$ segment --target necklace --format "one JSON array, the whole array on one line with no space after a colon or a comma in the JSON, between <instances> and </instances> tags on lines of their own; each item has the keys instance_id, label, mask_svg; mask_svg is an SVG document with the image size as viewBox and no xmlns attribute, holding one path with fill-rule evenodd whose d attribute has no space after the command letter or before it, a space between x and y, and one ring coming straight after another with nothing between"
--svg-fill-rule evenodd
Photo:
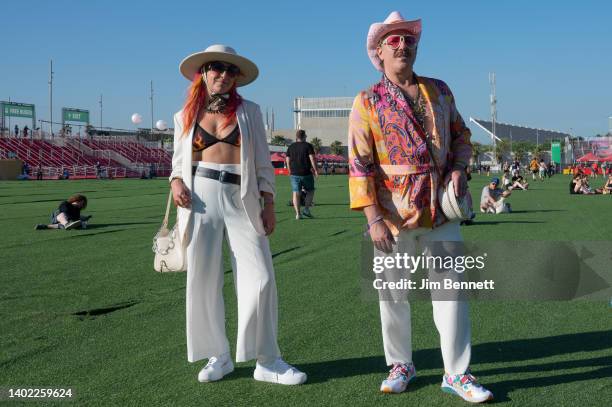
<instances>
[{"instance_id":1,"label":"necklace","mask_svg":"<svg viewBox=\"0 0 612 407\"><path fill-rule=\"evenodd\" d=\"M406 100L410 107L416 120L421 127L425 135L425 142L428 143L432 138L432 136L428 130L425 122L427 114L426 103L423 97L417 82L417 94L415 99L413 99L406 93Z\"/></svg>"},{"instance_id":2,"label":"necklace","mask_svg":"<svg viewBox=\"0 0 612 407\"><path fill-rule=\"evenodd\" d=\"M406 95L406 99L415 117L423 129L425 130L425 118L427 114L425 102L422 96L419 88L417 83L417 94L415 99L411 98L407 93Z\"/></svg>"}]
</instances>

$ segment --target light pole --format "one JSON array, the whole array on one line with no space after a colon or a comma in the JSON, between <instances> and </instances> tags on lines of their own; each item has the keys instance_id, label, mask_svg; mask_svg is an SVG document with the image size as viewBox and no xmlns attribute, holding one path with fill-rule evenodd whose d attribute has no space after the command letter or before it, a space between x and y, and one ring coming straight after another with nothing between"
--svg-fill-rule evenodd
<instances>
[{"instance_id":1,"label":"light pole","mask_svg":"<svg viewBox=\"0 0 612 407\"><path fill-rule=\"evenodd\" d=\"M151 134L153 134L154 130L154 95L153 86L153 82L151 79L150 86L150 92L151 112Z\"/></svg>"},{"instance_id":2,"label":"light pole","mask_svg":"<svg viewBox=\"0 0 612 407\"><path fill-rule=\"evenodd\" d=\"M99 102L100 110L100 129L102 129L103 123L103 96L104 95L100 94Z\"/></svg>"},{"instance_id":3,"label":"light pole","mask_svg":"<svg viewBox=\"0 0 612 407\"><path fill-rule=\"evenodd\" d=\"M50 73L49 86L50 108L50 130L52 136L53 134L53 103L53 73L54 75L53 68L53 64L51 59L50 62Z\"/></svg>"},{"instance_id":4,"label":"light pole","mask_svg":"<svg viewBox=\"0 0 612 407\"><path fill-rule=\"evenodd\" d=\"M496 95L496 82L495 73L489 73L489 80L491 87L490 101L491 107L491 118L492 126L491 131L493 135L493 149L494 163L497 164L496 145L496 123L497 115L496 106L497 102Z\"/></svg>"}]
</instances>

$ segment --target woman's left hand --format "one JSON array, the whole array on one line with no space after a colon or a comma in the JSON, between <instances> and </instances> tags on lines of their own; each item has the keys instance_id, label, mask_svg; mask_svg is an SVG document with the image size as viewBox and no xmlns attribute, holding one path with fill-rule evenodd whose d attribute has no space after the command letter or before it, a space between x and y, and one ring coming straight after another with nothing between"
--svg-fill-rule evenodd
<instances>
[{"instance_id":1,"label":"woman's left hand","mask_svg":"<svg viewBox=\"0 0 612 407\"><path fill-rule=\"evenodd\" d=\"M275 228L276 220L274 209L274 204L266 204L263 209L261 215L266 236L272 234Z\"/></svg>"}]
</instances>

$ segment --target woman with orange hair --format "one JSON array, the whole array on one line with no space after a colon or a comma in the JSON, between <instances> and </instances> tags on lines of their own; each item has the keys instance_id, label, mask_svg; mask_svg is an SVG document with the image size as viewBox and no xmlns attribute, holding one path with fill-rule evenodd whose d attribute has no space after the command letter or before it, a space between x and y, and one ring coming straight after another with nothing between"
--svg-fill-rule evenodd
<instances>
[{"instance_id":1,"label":"woman with orange hair","mask_svg":"<svg viewBox=\"0 0 612 407\"><path fill-rule=\"evenodd\" d=\"M260 107L255 103L242 99L236 88L253 82L258 75L258 67L248 59L237 54L233 48L222 45L212 45L205 50L188 56L180 64L181 73L191 82L184 108L174 116L174 150L170 180L174 201L177 206L179 232L182 244L187 245L187 278L186 311L188 361L194 362L207 358L209 363L198 374L198 381L206 382L219 380L234 370L225 329L225 319L223 295L222 240L226 236L230 249L238 307L237 362L257 359L254 375L255 380L284 384L300 384L306 382L306 375L282 360L277 342L277 295L274 272L268 238L275 228L274 200L275 182Z\"/></svg>"}]
</instances>

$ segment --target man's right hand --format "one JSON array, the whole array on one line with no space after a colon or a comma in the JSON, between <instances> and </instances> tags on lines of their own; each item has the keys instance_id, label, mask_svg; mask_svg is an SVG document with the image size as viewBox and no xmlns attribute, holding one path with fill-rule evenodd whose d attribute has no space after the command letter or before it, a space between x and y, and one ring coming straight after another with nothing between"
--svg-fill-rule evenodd
<instances>
[{"instance_id":1,"label":"man's right hand","mask_svg":"<svg viewBox=\"0 0 612 407\"><path fill-rule=\"evenodd\" d=\"M387 226L383 221L380 221L371 225L369 230L370 236L375 247L380 251L387 253L391 253L393 250L393 245L396 243L391 232Z\"/></svg>"},{"instance_id":2,"label":"man's right hand","mask_svg":"<svg viewBox=\"0 0 612 407\"><path fill-rule=\"evenodd\" d=\"M176 177L171 183L171 187L173 196L174 204L178 207L189 208L191 205L191 192L185 185L182 179Z\"/></svg>"}]
</instances>

